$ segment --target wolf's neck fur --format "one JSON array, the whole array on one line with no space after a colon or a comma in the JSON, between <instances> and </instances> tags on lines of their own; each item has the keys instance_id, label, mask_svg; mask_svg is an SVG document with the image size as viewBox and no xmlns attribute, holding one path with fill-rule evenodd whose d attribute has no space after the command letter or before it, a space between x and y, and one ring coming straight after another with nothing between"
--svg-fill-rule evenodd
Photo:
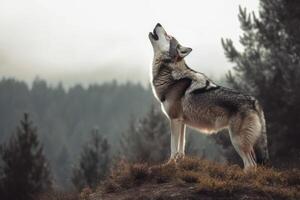
<instances>
[{"instance_id":1,"label":"wolf's neck fur","mask_svg":"<svg viewBox=\"0 0 300 200\"><path fill-rule=\"evenodd\" d=\"M178 69L184 69L187 67L186 63L184 59L179 60L181 61L173 62L171 58L169 59L165 57L167 56L161 55L155 55L153 60L152 71L152 81L158 76L163 67L167 67L171 70ZM170 75L171 77L171 74Z\"/></svg>"},{"instance_id":2,"label":"wolf's neck fur","mask_svg":"<svg viewBox=\"0 0 300 200\"><path fill-rule=\"evenodd\" d=\"M178 80L175 80L172 75L172 71L175 69L182 69L186 68L186 64L184 60L183 59L178 62L171 62L167 59L163 59L163 56L155 56L153 61L152 72L152 81L153 89L154 89L157 96L160 101L164 101L165 100L165 96L174 85L176 85L176 84Z\"/></svg>"}]
</instances>

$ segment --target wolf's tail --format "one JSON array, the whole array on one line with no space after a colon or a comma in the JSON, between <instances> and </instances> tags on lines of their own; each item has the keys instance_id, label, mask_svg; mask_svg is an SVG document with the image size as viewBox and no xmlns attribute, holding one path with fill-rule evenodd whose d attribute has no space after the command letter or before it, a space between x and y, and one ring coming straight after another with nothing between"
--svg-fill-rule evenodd
<instances>
[{"instance_id":1,"label":"wolf's tail","mask_svg":"<svg viewBox=\"0 0 300 200\"><path fill-rule=\"evenodd\" d=\"M264 114L262 109L261 106L257 106L259 107L258 111L260 119L261 125L261 134L256 143L254 147L256 156L256 160L258 164L266 165L269 161L269 157L268 146L266 128L266 124Z\"/></svg>"}]
</instances>

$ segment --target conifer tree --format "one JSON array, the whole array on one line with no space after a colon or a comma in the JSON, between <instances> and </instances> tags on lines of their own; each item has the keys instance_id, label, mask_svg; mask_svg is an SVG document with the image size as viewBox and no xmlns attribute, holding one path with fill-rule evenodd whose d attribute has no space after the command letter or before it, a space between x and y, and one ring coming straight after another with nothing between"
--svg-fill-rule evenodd
<instances>
[{"instance_id":1,"label":"conifer tree","mask_svg":"<svg viewBox=\"0 0 300 200\"><path fill-rule=\"evenodd\" d=\"M160 110L156 109L153 104L147 114L136 122L135 120L131 119L128 130L124 133L121 142L122 151L121 154L123 156L127 159L131 161L138 162L160 162L167 159L169 155L170 151L170 131L168 122L165 116L161 112Z\"/></svg>"},{"instance_id":2,"label":"conifer tree","mask_svg":"<svg viewBox=\"0 0 300 200\"><path fill-rule=\"evenodd\" d=\"M300 138L299 129L300 131L300 89L299 91L300 82L300 1L294 0L260 0L260 7L258 17L254 13L249 14L246 9L239 8L239 19L243 33L240 38L240 42L243 47L242 51L237 50L230 39L222 40L222 44L225 51L226 56L234 65L233 71L228 73L227 78L232 87L254 95L258 98L263 105L266 117L269 146L271 158L274 164L279 163L283 164L300 163L300 143L298 142Z\"/></svg>"},{"instance_id":3,"label":"conifer tree","mask_svg":"<svg viewBox=\"0 0 300 200\"><path fill-rule=\"evenodd\" d=\"M110 147L107 140L100 135L98 129L94 129L91 134L90 140L85 145L82 150L80 158L79 165L73 171L72 181L75 187L79 190L85 187L95 188L106 174L108 169L109 163L109 153Z\"/></svg>"},{"instance_id":4,"label":"conifer tree","mask_svg":"<svg viewBox=\"0 0 300 200\"><path fill-rule=\"evenodd\" d=\"M27 113L25 113L24 117L21 121L21 125L17 127L16 134L11 137L8 143L1 146L2 170L1 185L2 199L30 200L40 193L47 191L51 188L51 183L49 166L43 152L43 146L39 142L37 134L37 130L32 124Z\"/></svg>"}]
</instances>

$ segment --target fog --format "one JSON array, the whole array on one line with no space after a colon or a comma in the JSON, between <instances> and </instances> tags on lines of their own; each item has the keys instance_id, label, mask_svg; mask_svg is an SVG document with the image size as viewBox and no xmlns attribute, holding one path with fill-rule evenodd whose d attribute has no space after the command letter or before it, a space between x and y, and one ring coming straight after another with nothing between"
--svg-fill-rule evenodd
<instances>
[{"instance_id":1,"label":"fog","mask_svg":"<svg viewBox=\"0 0 300 200\"><path fill-rule=\"evenodd\" d=\"M147 36L157 22L161 23L171 35L175 36L183 45L192 47L193 51L187 59L188 64L193 68L217 79L233 66L226 61L220 41L222 37L231 38L238 44L240 30L237 16L239 4L251 10L258 11L258 1L235 0L219 1L215 0L207 1L181 1L173 0L163 1L155 0L149 1L143 0L111 1L91 0L46 0L42 1L34 0L0 0L0 77L13 77L30 82L37 76L53 83L61 81L69 86L79 82L83 84L106 81L114 79L121 81L130 81L148 84L148 73L152 58L152 48Z\"/></svg>"}]
</instances>

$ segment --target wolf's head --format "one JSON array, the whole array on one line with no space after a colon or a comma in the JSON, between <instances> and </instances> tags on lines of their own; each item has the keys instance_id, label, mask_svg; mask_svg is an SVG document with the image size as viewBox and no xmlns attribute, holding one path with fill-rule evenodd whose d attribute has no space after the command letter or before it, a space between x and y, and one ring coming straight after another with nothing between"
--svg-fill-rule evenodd
<instances>
[{"instance_id":1,"label":"wolf's head","mask_svg":"<svg viewBox=\"0 0 300 200\"><path fill-rule=\"evenodd\" d=\"M153 47L155 57L156 56L162 56L164 60L168 60L170 62L176 62L183 59L185 57L193 50L189 47L185 47L179 44L177 40L173 37L167 34L167 33L164 29L161 24L158 23L155 27L153 31L149 33L149 38Z\"/></svg>"}]
</instances>

